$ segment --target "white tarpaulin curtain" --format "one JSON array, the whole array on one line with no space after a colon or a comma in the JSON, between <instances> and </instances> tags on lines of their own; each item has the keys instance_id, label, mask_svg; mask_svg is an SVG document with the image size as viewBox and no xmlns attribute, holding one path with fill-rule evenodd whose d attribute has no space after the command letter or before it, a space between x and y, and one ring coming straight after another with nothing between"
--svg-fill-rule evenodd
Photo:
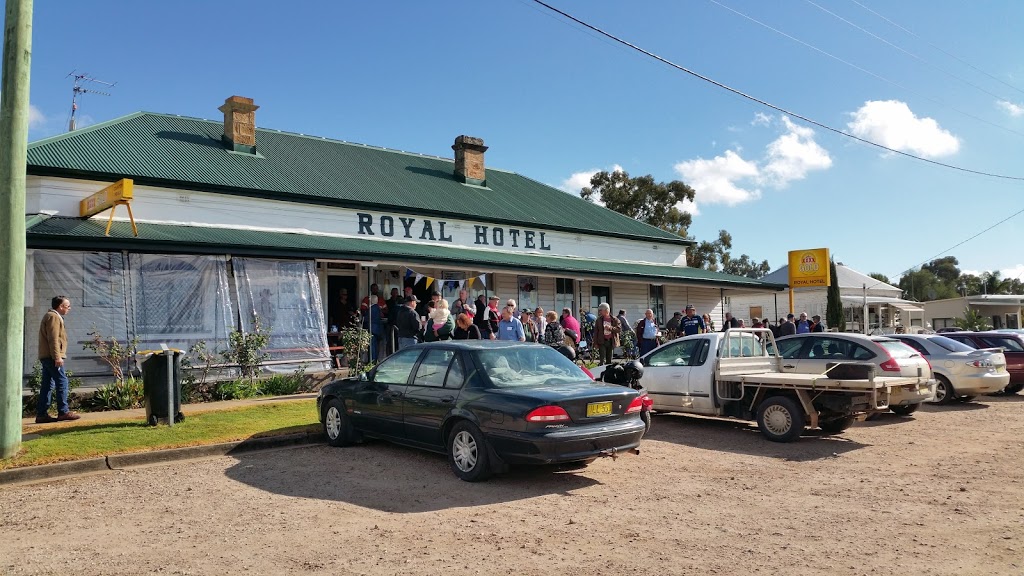
<instances>
[{"instance_id":1,"label":"white tarpaulin curtain","mask_svg":"<svg viewBox=\"0 0 1024 576\"><path fill-rule=\"evenodd\" d=\"M110 370L93 352L84 349L83 345L91 340L90 332L97 332L107 339L116 338L122 343L128 340L126 269L122 254L118 252L84 252L41 250L30 250L27 255L26 269L25 334L24 374L31 374L33 366L38 360L38 335L41 320L51 306L51 298L60 295L67 297L73 305L65 321L68 338L68 369L80 376L92 373L105 374Z\"/></svg>"},{"instance_id":2,"label":"white tarpaulin curtain","mask_svg":"<svg viewBox=\"0 0 1024 576\"><path fill-rule=\"evenodd\" d=\"M235 308L228 275L226 256L130 254L128 278L130 289L128 304L131 332L139 337L139 350L159 348L161 344L186 351L199 340L205 340L207 350L225 350L228 346L230 332L235 329Z\"/></svg>"},{"instance_id":3,"label":"white tarpaulin curtain","mask_svg":"<svg viewBox=\"0 0 1024 576\"><path fill-rule=\"evenodd\" d=\"M234 288L226 256L131 254L126 257L120 252L96 252L32 250L27 253L27 272L24 374L29 375L38 358L38 329L53 297L61 294L71 300L72 308L66 319L69 368L80 376L109 376L109 368L93 353L83 348L94 332L124 343L138 335L140 350L159 348L161 344L187 351L196 341L205 340L207 351L227 350L230 333L239 326L247 332L254 328L253 319L258 313L271 331L270 346L271 360L329 360L318 279L313 261L299 261L234 258ZM294 366L268 364L270 370L293 370Z\"/></svg>"},{"instance_id":4,"label":"white tarpaulin curtain","mask_svg":"<svg viewBox=\"0 0 1024 576\"><path fill-rule=\"evenodd\" d=\"M242 329L247 332L254 330L257 316L262 327L270 330L270 340L267 350L271 355L271 361L319 359L328 362L329 357L319 283L314 261L306 261L242 258L235 257L232 262ZM272 370L278 365L270 364L268 368Z\"/></svg>"}]
</instances>

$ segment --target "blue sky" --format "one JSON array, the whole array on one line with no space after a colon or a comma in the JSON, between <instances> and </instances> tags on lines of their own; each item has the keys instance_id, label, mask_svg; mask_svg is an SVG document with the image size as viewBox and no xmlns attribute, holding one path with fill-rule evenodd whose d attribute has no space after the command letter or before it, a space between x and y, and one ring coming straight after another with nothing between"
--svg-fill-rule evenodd
<instances>
[{"instance_id":1,"label":"blue sky","mask_svg":"<svg viewBox=\"0 0 1024 576\"><path fill-rule=\"evenodd\" d=\"M1024 207L1024 183L963 173L888 154L754 104L584 30L526 0L376 2L143 2L35 3L32 69L32 140L66 130L74 69L117 84L108 96L86 95L80 103L81 126L141 110L217 119L223 98L236 94L256 99L258 126L449 157L454 137L466 133L486 140L488 166L512 170L574 193L594 170L619 168L665 181L682 179L698 191L691 234L699 240L714 238L721 227L732 233L735 251L780 267L789 250L828 246L837 260L861 271L893 275L938 255L956 255L965 271L998 270L1011 277L1024 272L1024 213L951 251L945 251ZM710 0L628 2L604 0L550 0L555 6L678 64L823 123L934 160L985 172L1024 177L1024 40L1019 33L1024 1ZM741 17L728 6L864 70L854 68ZM823 10L827 10L900 47L890 46ZM917 36L893 26L866 9L874 10ZM982 71L938 51L931 43Z\"/></svg>"}]
</instances>

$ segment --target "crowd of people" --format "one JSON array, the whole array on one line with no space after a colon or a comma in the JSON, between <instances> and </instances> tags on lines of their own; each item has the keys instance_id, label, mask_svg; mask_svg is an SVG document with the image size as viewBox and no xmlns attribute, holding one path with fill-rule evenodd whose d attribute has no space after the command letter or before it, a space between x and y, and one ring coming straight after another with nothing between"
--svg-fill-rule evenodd
<instances>
[{"instance_id":1,"label":"crowd of people","mask_svg":"<svg viewBox=\"0 0 1024 576\"><path fill-rule=\"evenodd\" d=\"M613 317L608 303L599 304L596 311L584 311L577 320L569 307L563 308L560 313L538 307L532 310L518 308L515 299L507 299L502 306L500 296L482 294L471 300L466 290L460 290L456 299L451 303L435 290L425 302L418 299L411 287L406 287L404 295L395 287L387 299L373 283L370 296L364 297L356 319L371 335L370 359L375 361L398 350L418 343L445 340L497 340L541 343L556 346L568 345L575 350L579 347L590 349L590 358L604 364L610 363L615 350L621 348L627 357L642 356L664 342L685 336L716 331L717 327L709 314L698 315L691 303L662 325L651 308L634 324L630 323L624 309ZM801 313L798 318L791 313L774 324L767 318L752 318L751 328L767 328L777 337L793 334L826 331L820 316ZM747 327L744 321L726 312L720 331Z\"/></svg>"}]
</instances>

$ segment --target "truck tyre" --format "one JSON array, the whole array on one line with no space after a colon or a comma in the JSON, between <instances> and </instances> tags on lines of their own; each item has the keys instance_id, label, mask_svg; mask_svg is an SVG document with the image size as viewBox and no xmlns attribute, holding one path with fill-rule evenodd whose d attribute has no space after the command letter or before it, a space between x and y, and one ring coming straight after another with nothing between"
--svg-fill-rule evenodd
<instances>
[{"instance_id":1,"label":"truck tyre","mask_svg":"<svg viewBox=\"0 0 1024 576\"><path fill-rule=\"evenodd\" d=\"M895 406L890 406L891 411L896 414L902 416L907 416L917 411L921 407L921 403L914 404Z\"/></svg>"},{"instance_id":2,"label":"truck tyre","mask_svg":"<svg viewBox=\"0 0 1024 576\"><path fill-rule=\"evenodd\" d=\"M819 423L821 430L831 435L840 434L851 426L856 420L854 416L846 416Z\"/></svg>"},{"instance_id":3,"label":"truck tyre","mask_svg":"<svg viewBox=\"0 0 1024 576\"><path fill-rule=\"evenodd\" d=\"M944 376L940 375L936 375L935 403L941 405L947 405L956 397L955 390L950 381Z\"/></svg>"},{"instance_id":4,"label":"truck tyre","mask_svg":"<svg viewBox=\"0 0 1024 576\"><path fill-rule=\"evenodd\" d=\"M805 416L803 410L793 399L783 396L773 396L766 399L759 405L757 413L757 423L761 432L768 440L776 442L790 442L798 439L804 428Z\"/></svg>"}]
</instances>

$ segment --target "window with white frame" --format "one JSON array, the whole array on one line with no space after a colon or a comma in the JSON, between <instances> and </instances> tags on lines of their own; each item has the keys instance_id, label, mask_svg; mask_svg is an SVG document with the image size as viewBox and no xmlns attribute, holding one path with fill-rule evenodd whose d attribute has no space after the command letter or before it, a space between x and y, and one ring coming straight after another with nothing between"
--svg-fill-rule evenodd
<instances>
[{"instance_id":1,"label":"window with white frame","mask_svg":"<svg viewBox=\"0 0 1024 576\"><path fill-rule=\"evenodd\" d=\"M570 278L556 278L555 307L555 311L560 314L562 309L567 308L571 310L574 316L576 313L576 309L574 304L575 300L574 280Z\"/></svg>"}]
</instances>

